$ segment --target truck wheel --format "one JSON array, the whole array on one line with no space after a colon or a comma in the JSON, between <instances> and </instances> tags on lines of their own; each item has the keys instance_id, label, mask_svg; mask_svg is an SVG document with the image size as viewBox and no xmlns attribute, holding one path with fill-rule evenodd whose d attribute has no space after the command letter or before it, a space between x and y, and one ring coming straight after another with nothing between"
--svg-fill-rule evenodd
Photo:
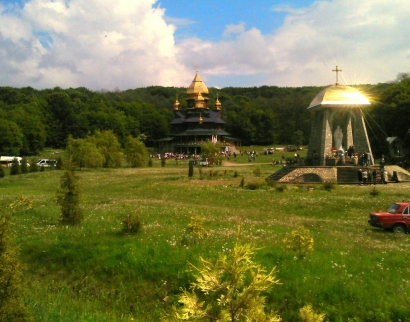
<instances>
[{"instance_id":1,"label":"truck wheel","mask_svg":"<svg viewBox=\"0 0 410 322\"><path fill-rule=\"evenodd\" d=\"M393 232L396 233L404 233L406 232L406 228L405 226L401 224L398 224L393 227Z\"/></svg>"}]
</instances>

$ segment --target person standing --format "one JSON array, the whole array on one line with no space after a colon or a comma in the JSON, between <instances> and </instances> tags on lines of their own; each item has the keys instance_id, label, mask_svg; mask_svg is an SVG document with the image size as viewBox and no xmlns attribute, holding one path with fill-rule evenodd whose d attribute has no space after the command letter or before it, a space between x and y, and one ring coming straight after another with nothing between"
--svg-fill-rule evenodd
<instances>
[{"instance_id":1,"label":"person standing","mask_svg":"<svg viewBox=\"0 0 410 322\"><path fill-rule=\"evenodd\" d=\"M367 183L367 176L368 174L367 169L364 169L362 172L362 181L363 185L366 185Z\"/></svg>"},{"instance_id":2,"label":"person standing","mask_svg":"<svg viewBox=\"0 0 410 322\"><path fill-rule=\"evenodd\" d=\"M359 184L360 186L362 183L362 178L363 180L362 175L362 169L359 169L357 173Z\"/></svg>"},{"instance_id":3,"label":"person standing","mask_svg":"<svg viewBox=\"0 0 410 322\"><path fill-rule=\"evenodd\" d=\"M368 169L367 171L367 175L368 185L371 185L372 183L372 173L371 169Z\"/></svg>"},{"instance_id":4,"label":"person standing","mask_svg":"<svg viewBox=\"0 0 410 322\"><path fill-rule=\"evenodd\" d=\"M373 183L375 185L376 185L377 177L377 171L375 168L372 173Z\"/></svg>"},{"instance_id":5,"label":"person standing","mask_svg":"<svg viewBox=\"0 0 410 322\"><path fill-rule=\"evenodd\" d=\"M384 169L382 175L382 183L387 184L388 177L388 173L387 170Z\"/></svg>"}]
</instances>

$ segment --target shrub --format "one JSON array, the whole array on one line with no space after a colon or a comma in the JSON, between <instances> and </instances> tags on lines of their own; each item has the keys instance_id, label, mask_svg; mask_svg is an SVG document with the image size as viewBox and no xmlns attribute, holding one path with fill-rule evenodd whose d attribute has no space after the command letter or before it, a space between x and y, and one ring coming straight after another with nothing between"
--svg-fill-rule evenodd
<instances>
[{"instance_id":1,"label":"shrub","mask_svg":"<svg viewBox=\"0 0 410 322\"><path fill-rule=\"evenodd\" d=\"M202 239L208 236L208 232L206 230L203 226L204 222L202 218L198 216L193 216L185 231L185 234L182 240L182 244L186 245L191 243L196 244Z\"/></svg>"},{"instance_id":2,"label":"shrub","mask_svg":"<svg viewBox=\"0 0 410 322\"><path fill-rule=\"evenodd\" d=\"M287 190L287 186L282 184L283 185L277 185L275 186L275 190L279 192L283 192Z\"/></svg>"},{"instance_id":3,"label":"shrub","mask_svg":"<svg viewBox=\"0 0 410 322\"><path fill-rule=\"evenodd\" d=\"M238 171L235 171L233 177L236 178L239 176Z\"/></svg>"},{"instance_id":4,"label":"shrub","mask_svg":"<svg viewBox=\"0 0 410 322\"><path fill-rule=\"evenodd\" d=\"M240 187L243 189L245 185L245 180L243 176L240 182Z\"/></svg>"},{"instance_id":5,"label":"shrub","mask_svg":"<svg viewBox=\"0 0 410 322\"><path fill-rule=\"evenodd\" d=\"M140 216L135 214L135 215L128 214L122 221L123 225L123 230L122 228L123 233L128 234L137 234L142 228L142 220Z\"/></svg>"},{"instance_id":6,"label":"shrub","mask_svg":"<svg viewBox=\"0 0 410 322\"><path fill-rule=\"evenodd\" d=\"M56 158L56 165L55 169L58 170L64 169L63 168L63 161L60 155L59 154Z\"/></svg>"},{"instance_id":7,"label":"shrub","mask_svg":"<svg viewBox=\"0 0 410 322\"><path fill-rule=\"evenodd\" d=\"M152 167L153 165L153 163L152 158L149 158L148 163L148 167Z\"/></svg>"},{"instance_id":8,"label":"shrub","mask_svg":"<svg viewBox=\"0 0 410 322\"><path fill-rule=\"evenodd\" d=\"M194 173L194 168L192 163L189 163L188 177L191 178L193 177Z\"/></svg>"},{"instance_id":9,"label":"shrub","mask_svg":"<svg viewBox=\"0 0 410 322\"><path fill-rule=\"evenodd\" d=\"M33 157L33 158L30 159L30 165L29 169L30 173L35 172L37 172L39 170L36 161L37 163L37 159Z\"/></svg>"},{"instance_id":10,"label":"shrub","mask_svg":"<svg viewBox=\"0 0 410 322\"><path fill-rule=\"evenodd\" d=\"M166 164L166 160L165 156L162 156L161 159L161 167L164 167Z\"/></svg>"},{"instance_id":11,"label":"shrub","mask_svg":"<svg viewBox=\"0 0 410 322\"><path fill-rule=\"evenodd\" d=\"M260 177L261 176L261 172L260 167L256 167L253 171L253 175L256 177Z\"/></svg>"},{"instance_id":12,"label":"shrub","mask_svg":"<svg viewBox=\"0 0 410 322\"><path fill-rule=\"evenodd\" d=\"M248 182L245 187L250 190L257 190L261 188L262 188L263 184L262 182L254 180L255 181Z\"/></svg>"},{"instance_id":13,"label":"shrub","mask_svg":"<svg viewBox=\"0 0 410 322\"><path fill-rule=\"evenodd\" d=\"M380 191L375 187L370 191L370 195L374 197L378 196L380 193Z\"/></svg>"},{"instance_id":14,"label":"shrub","mask_svg":"<svg viewBox=\"0 0 410 322\"><path fill-rule=\"evenodd\" d=\"M60 178L60 189L57 190L57 202L60 206L61 210L61 222L64 224L74 225L78 225L82 223L84 217L83 212L80 206L81 195L78 180L79 182L79 177L75 175L75 168L70 159L69 161L66 162L64 174Z\"/></svg>"},{"instance_id":15,"label":"shrub","mask_svg":"<svg viewBox=\"0 0 410 322\"><path fill-rule=\"evenodd\" d=\"M266 184L270 187L276 187L276 182L268 177L268 178L265 179Z\"/></svg>"},{"instance_id":16,"label":"shrub","mask_svg":"<svg viewBox=\"0 0 410 322\"><path fill-rule=\"evenodd\" d=\"M5 176L4 168L0 165L0 178L4 178Z\"/></svg>"},{"instance_id":17,"label":"shrub","mask_svg":"<svg viewBox=\"0 0 410 322\"><path fill-rule=\"evenodd\" d=\"M259 264L252 260L256 249L249 245L240 245L236 243L230 255L221 254L217 261L213 262L199 257L200 265L196 266L189 264L194 273L195 281L191 283L190 291L184 289L178 301L183 306L177 310L174 306L174 315L179 320L202 321L265 321L278 322L282 319L274 313L265 313L265 298L260 294L267 291L274 285L280 283L276 278L276 268L272 269L269 273Z\"/></svg>"},{"instance_id":18,"label":"shrub","mask_svg":"<svg viewBox=\"0 0 410 322\"><path fill-rule=\"evenodd\" d=\"M22 158L21 167L21 173L25 174L29 172L29 170L27 164L27 158L25 157Z\"/></svg>"},{"instance_id":19,"label":"shrub","mask_svg":"<svg viewBox=\"0 0 410 322\"><path fill-rule=\"evenodd\" d=\"M291 250L297 253L299 258L301 258L305 256L309 253L313 251L314 240L311 236L310 231L306 228L300 227L296 230L292 231L290 236L288 236L283 240L286 245L286 248Z\"/></svg>"},{"instance_id":20,"label":"shrub","mask_svg":"<svg viewBox=\"0 0 410 322\"><path fill-rule=\"evenodd\" d=\"M17 159L18 158L14 158L11 164L10 173L10 175L17 175L21 174L21 168L19 163Z\"/></svg>"},{"instance_id":21,"label":"shrub","mask_svg":"<svg viewBox=\"0 0 410 322\"><path fill-rule=\"evenodd\" d=\"M328 181L327 181L323 183L322 188L325 190L330 192L331 191L336 187L334 182Z\"/></svg>"},{"instance_id":22,"label":"shrub","mask_svg":"<svg viewBox=\"0 0 410 322\"><path fill-rule=\"evenodd\" d=\"M310 304L309 304L307 305L306 305L299 310L302 322L321 322L324 320L325 316L324 312L323 314L314 312Z\"/></svg>"}]
</instances>

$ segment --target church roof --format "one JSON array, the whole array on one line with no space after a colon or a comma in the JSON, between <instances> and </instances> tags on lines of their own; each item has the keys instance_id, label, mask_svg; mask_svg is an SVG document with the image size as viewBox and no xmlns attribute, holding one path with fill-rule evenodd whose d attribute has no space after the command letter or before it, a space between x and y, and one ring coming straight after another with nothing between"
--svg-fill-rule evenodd
<instances>
[{"instance_id":1,"label":"church roof","mask_svg":"<svg viewBox=\"0 0 410 322\"><path fill-rule=\"evenodd\" d=\"M356 89L350 86L336 84L328 87L321 91L312 101L308 109L311 109L320 106L334 106L359 105L370 105L370 103L365 96Z\"/></svg>"},{"instance_id":2,"label":"church roof","mask_svg":"<svg viewBox=\"0 0 410 322\"><path fill-rule=\"evenodd\" d=\"M210 136L213 135L226 136L230 134L221 129L208 129L200 127L197 127L199 128L188 130L187 130L184 132L178 134L175 136L183 136L202 135L206 135Z\"/></svg>"},{"instance_id":3,"label":"church roof","mask_svg":"<svg viewBox=\"0 0 410 322\"><path fill-rule=\"evenodd\" d=\"M209 110L199 114L197 113L193 114L189 113L189 114L185 116L184 114L178 111L175 118L171 121L171 124L196 123L200 122L199 121L200 116L202 116L204 124L205 123L225 124L225 122L220 116L220 111L215 111Z\"/></svg>"},{"instance_id":4,"label":"church roof","mask_svg":"<svg viewBox=\"0 0 410 322\"><path fill-rule=\"evenodd\" d=\"M187 90L187 94L189 95L192 94L208 94L209 92L207 87L203 82L198 72L197 72L194 78L194 79L190 85Z\"/></svg>"}]
</instances>

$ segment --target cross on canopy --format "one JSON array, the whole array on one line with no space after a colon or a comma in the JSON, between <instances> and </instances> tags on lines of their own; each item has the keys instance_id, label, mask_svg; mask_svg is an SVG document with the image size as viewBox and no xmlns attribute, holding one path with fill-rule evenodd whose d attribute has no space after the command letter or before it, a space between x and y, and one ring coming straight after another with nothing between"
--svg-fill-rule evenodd
<instances>
[{"instance_id":1,"label":"cross on canopy","mask_svg":"<svg viewBox=\"0 0 410 322\"><path fill-rule=\"evenodd\" d=\"M336 85L339 85L338 80L338 73L342 71L342 70L338 68L338 65L336 65L336 69L331 70L334 72L336 72Z\"/></svg>"}]
</instances>

